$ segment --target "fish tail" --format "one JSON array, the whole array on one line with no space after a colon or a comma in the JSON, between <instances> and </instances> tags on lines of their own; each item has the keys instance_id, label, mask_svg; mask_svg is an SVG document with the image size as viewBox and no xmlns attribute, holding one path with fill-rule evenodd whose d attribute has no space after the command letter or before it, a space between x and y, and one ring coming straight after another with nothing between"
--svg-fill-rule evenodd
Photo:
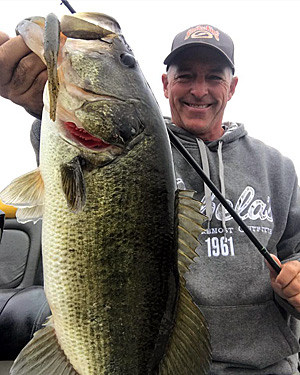
<instances>
[{"instance_id":1,"label":"fish tail","mask_svg":"<svg viewBox=\"0 0 300 375\"><path fill-rule=\"evenodd\" d=\"M43 328L36 332L32 340L25 346L16 359L10 371L10 375L36 375L40 374L55 375L79 375L70 363L60 346L57 339L51 317Z\"/></svg>"}]
</instances>

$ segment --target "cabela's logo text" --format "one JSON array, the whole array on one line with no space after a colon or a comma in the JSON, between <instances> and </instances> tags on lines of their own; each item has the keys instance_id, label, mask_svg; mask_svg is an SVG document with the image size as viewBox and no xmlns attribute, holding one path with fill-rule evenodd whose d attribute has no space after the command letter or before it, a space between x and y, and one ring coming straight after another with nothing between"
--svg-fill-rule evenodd
<instances>
[{"instance_id":1,"label":"cabela's logo text","mask_svg":"<svg viewBox=\"0 0 300 375\"><path fill-rule=\"evenodd\" d=\"M210 26L209 25L203 26L204 25L199 25L197 26L192 28L188 30L184 39L185 40L189 38L205 38L210 39L214 37L218 42L219 40L219 31L218 31L214 29Z\"/></svg>"}]
</instances>

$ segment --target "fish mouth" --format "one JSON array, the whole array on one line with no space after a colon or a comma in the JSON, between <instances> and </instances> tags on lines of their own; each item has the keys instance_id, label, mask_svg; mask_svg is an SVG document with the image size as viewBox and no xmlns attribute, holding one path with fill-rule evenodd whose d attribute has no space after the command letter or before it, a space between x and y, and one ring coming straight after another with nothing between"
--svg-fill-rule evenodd
<instances>
[{"instance_id":1,"label":"fish mouth","mask_svg":"<svg viewBox=\"0 0 300 375\"><path fill-rule=\"evenodd\" d=\"M87 132L85 129L77 127L75 123L70 121L65 121L67 122L63 122L65 131L67 132L68 136L69 139L76 142L76 143L81 145L88 149L95 151L103 151L112 145L106 142L100 138L94 136Z\"/></svg>"}]
</instances>

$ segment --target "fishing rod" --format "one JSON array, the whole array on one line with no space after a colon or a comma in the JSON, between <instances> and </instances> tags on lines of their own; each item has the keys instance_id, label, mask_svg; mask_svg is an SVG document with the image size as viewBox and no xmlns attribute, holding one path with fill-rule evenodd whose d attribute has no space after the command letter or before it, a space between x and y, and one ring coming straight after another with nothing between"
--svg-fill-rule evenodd
<instances>
[{"instance_id":1,"label":"fishing rod","mask_svg":"<svg viewBox=\"0 0 300 375\"><path fill-rule=\"evenodd\" d=\"M72 6L71 6L67 0L60 0L62 1L61 4L61 5L64 4L72 14L75 13L76 13L76 12Z\"/></svg>"},{"instance_id":2,"label":"fishing rod","mask_svg":"<svg viewBox=\"0 0 300 375\"><path fill-rule=\"evenodd\" d=\"M205 173L196 161L180 141L174 134L171 129L167 128L169 136L171 142L184 158L188 162L201 178L204 182L215 195L219 200L220 202L229 213L239 225L251 241L272 267L278 275L281 270L281 268L277 263L272 257L268 250L265 248L253 234L248 227L242 220L235 210L231 207L225 198L222 194Z\"/></svg>"},{"instance_id":3,"label":"fishing rod","mask_svg":"<svg viewBox=\"0 0 300 375\"><path fill-rule=\"evenodd\" d=\"M281 268L273 258L266 248L260 243L240 217L232 207L228 203L223 195L204 172L196 161L170 129L168 127L168 131L169 137L171 142L202 179L219 200L224 207L230 214L239 225L251 241L276 272L279 274ZM67 0L61 0L64 5L68 8L71 13L75 13L75 11L72 7Z\"/></svg>"}]
</instances>

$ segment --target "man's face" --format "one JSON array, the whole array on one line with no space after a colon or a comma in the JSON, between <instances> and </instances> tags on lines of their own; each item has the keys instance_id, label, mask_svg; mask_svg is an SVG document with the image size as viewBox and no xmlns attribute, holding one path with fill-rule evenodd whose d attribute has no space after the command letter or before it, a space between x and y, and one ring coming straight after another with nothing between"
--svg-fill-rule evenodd
<instances>
[{"instance_id":1,"label":"man's face","mask_svg":"<svg viewBox=\"0 0 300 375\"><path fill-rule=\"evenodd\" d=\"M237 82L237 77L232 77L231 69L227 64L224 58L218 52L208 48L191 47L181 53L170 67L168 73L163 75L164 96L169 99L171 111L172 120L174 124L194 134L198 137L206 141L211 141L217 139L223 134L222 123L224 111L228 100L230 100L234 93Z\"/></svg>"}]
</instances>

